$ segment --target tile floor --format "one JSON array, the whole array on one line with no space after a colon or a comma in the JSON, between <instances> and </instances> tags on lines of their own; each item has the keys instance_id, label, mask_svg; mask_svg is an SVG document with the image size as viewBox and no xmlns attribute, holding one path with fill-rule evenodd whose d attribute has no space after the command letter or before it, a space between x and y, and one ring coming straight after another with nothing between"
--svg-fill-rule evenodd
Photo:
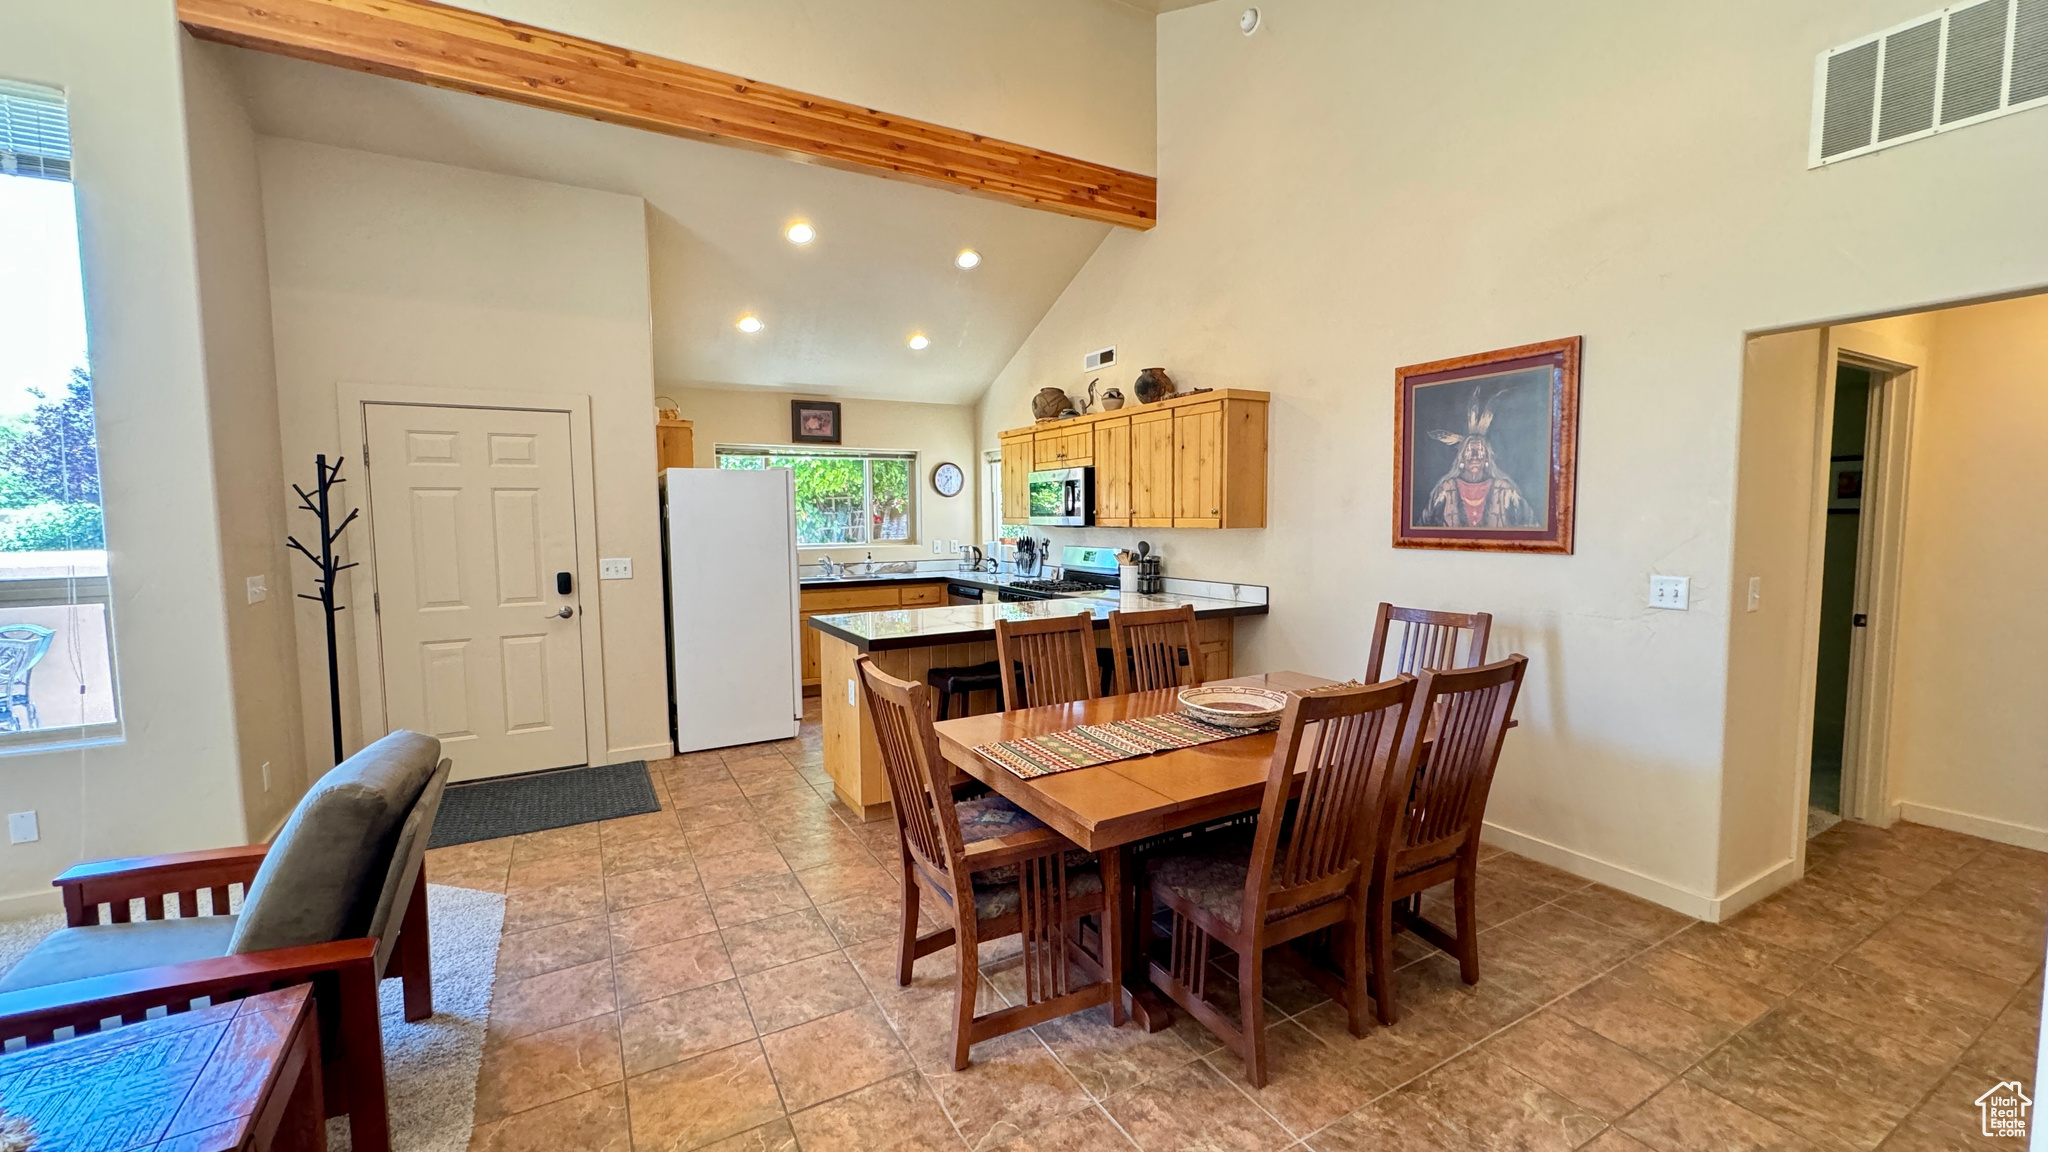
<instances>
[{"instance_id":1,"label":"tile floor","mask_svg":"<svg viewBox=\"0 0 2048 1152\"><path fill-rule=\"evenodd\" d=\"M1482 983L1462 986L1453 961L1405 942L1398 977L1401 1023L1350 1038L1340 1009L1282 966L1270 988L1272 1083L1249 1090L1235 1060L1185 1017L1161 1034L1110 1028L1101 1008L978 1046L968 1072L950 1070L951 951L925 958L908 989L893 982L896 889L893 823L847 824L822 769L815 723L795 741L683 757L654 766L665 810L646 816L431 852L432 880L506 892L508 913L477 1103L472 1152L1003 1149L1009 1152L1248 1150L1590 1149L1594 1152L1998 1148L1978 1135L1974 1099L1998 1080L2031 1076L2048 924L2048 857L1924 827L1839 825L1811 842L1808 878L1720 926L1700 923L1506 852L1481 864ZM1014 952L992 945L981 956L989 997L1015 988Z\"/></svg>"}]
</instances>

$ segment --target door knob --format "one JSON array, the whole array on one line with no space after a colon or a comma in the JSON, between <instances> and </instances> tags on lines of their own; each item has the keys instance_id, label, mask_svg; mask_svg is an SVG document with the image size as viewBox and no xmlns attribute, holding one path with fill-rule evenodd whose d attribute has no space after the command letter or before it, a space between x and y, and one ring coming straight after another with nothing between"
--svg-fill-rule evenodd
<instances>
[{"instance_id":1,"label":"door knob","mask_svg":"<svg viewBox=\"0 0 2048 1152\"><path fill-rule=\"evenodd\" d=\"M550 614L548 618L571 619L575 614L575 609L571 606L564 605L557 612Z\"/></svg>"}]
</instances>

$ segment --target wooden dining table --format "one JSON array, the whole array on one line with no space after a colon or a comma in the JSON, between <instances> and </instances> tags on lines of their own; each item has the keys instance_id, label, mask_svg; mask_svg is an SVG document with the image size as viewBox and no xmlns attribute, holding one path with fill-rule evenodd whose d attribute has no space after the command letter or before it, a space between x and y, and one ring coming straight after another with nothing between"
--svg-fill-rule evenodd
<instances>
[{"instance_id":1,"label":"wooden dining table","mask_svg":"<svg viewBox=\"0 0 2048 1152\"><path fill-rule=\"evenodd\" d=\"M1174 712L1178 706L1176 688L944 720L935 727L945 760L1082 847L1099 854L1106 890L1120 892L1127 847L1165 833L1200 827L1259 806L1277 736L1271 731L1026 779L974 751L981 745L1054 733L1086 725ZM1124 982L1131 995L1133 1018L1149 1031L1161 1030L1172 1021L1168 1001L1151 990L1143 960L1129 944L1135 925L1127 925ZM1281 671L1213 682L1294 692L1327 686L1338 681L1302 673Z\"/></svg>"}]
</instances>

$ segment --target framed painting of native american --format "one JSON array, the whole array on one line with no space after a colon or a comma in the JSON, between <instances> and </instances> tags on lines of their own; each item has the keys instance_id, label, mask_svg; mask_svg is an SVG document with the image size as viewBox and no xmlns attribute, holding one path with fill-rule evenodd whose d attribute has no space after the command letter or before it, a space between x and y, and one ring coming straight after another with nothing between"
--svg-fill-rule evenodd
<instances>
[{"instance_id":1,"label":"framed painting of native american","mask_svg":"<svg viewBox=\"0 0 2048 1152\"><path fill-rule=\"evenodd\" d=\"M1573 337L1397 369L1393 543L1395 547L1568 554L1573 551L1576 449L1582 337Z\"/></svg>"}]
</instances>

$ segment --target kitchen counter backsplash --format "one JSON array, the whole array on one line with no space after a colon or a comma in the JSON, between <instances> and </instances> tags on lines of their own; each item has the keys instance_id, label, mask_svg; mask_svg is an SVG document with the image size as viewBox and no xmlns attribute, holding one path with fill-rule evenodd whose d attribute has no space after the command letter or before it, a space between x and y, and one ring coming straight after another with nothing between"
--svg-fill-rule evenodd
<instances>
[{"instance_id":1,"label":"kitchen counter backsplash","mask_svg":"<svg viewBox=\"0 0 2048 1152\"><path fill-rule=\"evenodd\" d=\"M950 580L983 588L994 588L1022 581L1057 578L1058 565L1051 565L1048 573L1024 577L1011 572L995 573L962 571L957 559L920 561L910 570L884 571L884 565L878 562L874 574L862 575L858 561L851 566L853 573L845 576L825 576L818 565L800 565L800 581L804 587L850 586L884 582ZM1249 604L1269 604L1268 586L1165 576L1162 590L1163 594ZM895 568L909 562L897 562L886 567Z\"/></svg>"}]
</instances>

